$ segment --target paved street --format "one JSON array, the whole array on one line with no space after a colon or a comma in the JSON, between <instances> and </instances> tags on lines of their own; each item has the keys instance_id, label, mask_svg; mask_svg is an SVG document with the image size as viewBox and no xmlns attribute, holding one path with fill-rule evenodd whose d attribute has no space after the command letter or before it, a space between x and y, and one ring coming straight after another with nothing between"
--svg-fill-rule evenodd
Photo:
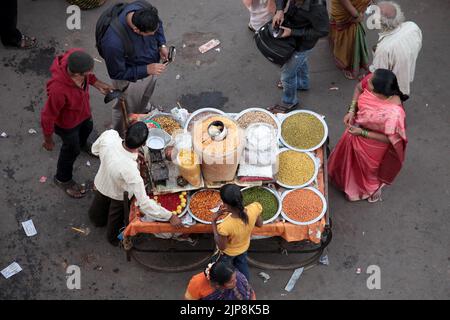
<instances>
[{"instance_id":1,"label":"paved street","mask_svg":"<svg viewBox=\"0 0 450 320\"><path fill-rule=\"evenodd\" d=\"M105 229L96 229L90 224L87 213L92 196L77 201L68 197L52 183L60 142L59 137L54 152L47 152L41 146L40 112L45 102L45 84L49 77L48 69L55 54L71 47L83 47L96 58L94 31L97 18L105 8L82 12L80 31L71 31L66 28L66 2L50 0L19 0L19 27L24 33L37 36L40 47L31 51L19 51L0 47L0 132L6 132L10 137L0 139L0 217L0 270L16 260L24 270L8 280L0 276L0 299L182 299L188 281L195 272L177 273L157 273L146 270L135 262L127 262L123 251L111 246L105 239ZM333 240L328 249L329 266L318 266L304 273L292 292L288 294L283 290L293 271L266 271L272 277L266 284L258 277L259 269L251 268L252 283L259 299L450 299L450 189L449 185L450 129L448 77L450 49L449 24L450 2L437 0L399 0L407 19L416 22L423 31L424 43L418 62L411 97L406 104L408 145L406 162L395 183L384 191L383 202L372 204L366 202L348 203L342 194L330 186L330 206L333 219ZM240 0L227 1L213 0L152 0L164 22L167 41L178 48L177 60L159 80L152 100L155 105L175 106L177 101L191 110L201 107L214 106L228 112L238 112L246 107L265 106L278 102L282 92L274 86L279 78L279 68L269 63L256 49L251 32L247 29L248 13ZM334 66L327 39L322 39L313 51L310 61L311 77L311 91L300 94L306 108L325 115L330 131L331 146L335 145L344 129L342 119L350 101L355 82L346 80ZM103 104L103 97L92 87L91 102L96 130L101 132L110 125L111 105ZM78 181L92 180L98 168L98 160L82 154L76 162L75 176ZM82 290L67 290L65 269L67 265L80 265L82 276ZM381 290L367 290L365 268L377 264L381 269ZM220 52L212 51L200 56L197 46L213 38L221 39ZM20 223L32 218L39 235L27 238ZM96 62L95 71L99 78L109 82L104 63ZM368 31L369 48L377 42L377 31ZM70 227L89 228L91 233L84 235L73 231ZM40 176L48 176L48 182L40 183ZM362 268L362 274L356 274L356 268ZM38 134L28 134L32 127Z\"/></svg>"}]
</instances>

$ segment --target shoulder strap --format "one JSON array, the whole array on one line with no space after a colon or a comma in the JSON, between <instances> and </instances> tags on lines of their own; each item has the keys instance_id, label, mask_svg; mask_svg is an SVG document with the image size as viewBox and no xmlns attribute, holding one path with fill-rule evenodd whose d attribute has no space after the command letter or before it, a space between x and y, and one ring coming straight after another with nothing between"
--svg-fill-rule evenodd
<instances>
[{"instance_id":1,"label":"shoulder strap","mask_svg":"<svg viewBox=\"0 0 450 320\"><path fill-rule=\"evenodd\" d=\"M122 43L124 47L125 57L130 58L134 57L134 47L130 38L125 28L121 22L120 21L118 17L115 17L111 23L111 26L116 33L118 34L121 39Z\"/></svg>"},{"instance_id":2,"label":"shoulder strap","mask_svg":"<svg viewBox=\"0 0 450 320\"><path fill-rule=\"evenodd\" d=\"M144 8L152 8L153 6L149 3L148 2L143 0L138 0L140 1L135 1L134 4L136 4L136 3L141 5Z\"/></svg>"}]
</instances>

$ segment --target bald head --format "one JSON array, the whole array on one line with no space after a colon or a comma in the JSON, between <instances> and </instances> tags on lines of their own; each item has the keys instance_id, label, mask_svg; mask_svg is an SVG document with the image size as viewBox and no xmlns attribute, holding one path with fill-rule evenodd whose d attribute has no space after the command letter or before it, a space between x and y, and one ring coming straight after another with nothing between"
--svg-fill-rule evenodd
<instances>
[{"instance_id":1,"label":"bald head","mask_svg":"<svg viewBox=\"0 0 450 320\"><path fill-rule=\"evenodd\" d=\"M399 5L392 1L382 1L377 4L380 9L381 18L381 25L383 30L387 31L392 30L396 28L404 22L404 16L402 11Z\"/></svg>"}]
</instances>

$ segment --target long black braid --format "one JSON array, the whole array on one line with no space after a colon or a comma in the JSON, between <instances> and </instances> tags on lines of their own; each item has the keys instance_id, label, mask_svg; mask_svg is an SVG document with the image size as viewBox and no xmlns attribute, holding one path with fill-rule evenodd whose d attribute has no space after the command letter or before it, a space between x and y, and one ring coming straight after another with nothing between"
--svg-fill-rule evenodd
<instances>
[{"instance_id":1,"label":"long black braid","mask_svg":"<svg viewBox=\"0 0 450 320\"><path fill-rule=\"evenodd\" d=\"M247 225L249 220L247 214L245 211L242 194L239 186L232 184L227 184L222 186L220 190L220 195L223 202L228 205L237 209L238 209L240 219Z\"/></svg>"}]
</instances>

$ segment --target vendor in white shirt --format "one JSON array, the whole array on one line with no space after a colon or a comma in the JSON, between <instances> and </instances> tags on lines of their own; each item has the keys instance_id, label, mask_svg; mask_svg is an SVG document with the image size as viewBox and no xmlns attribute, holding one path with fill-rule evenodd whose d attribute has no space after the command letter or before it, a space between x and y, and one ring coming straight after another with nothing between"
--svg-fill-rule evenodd
<instances>
[{"instance_id":1,"label":"vendor in white shirt","mask_svg":"<svg viewBox=\"0 0 450 320\"><path fill-rule=\"evenodd\" d=\"M123 195L126 190L130 198L134 195L141 212L150 218L169 221L173 226L180 227L181 223L180 218L159 205L153 200L148 197L145 189L144 182L140 174L137 161L139 148L145 144L148 134L148 129L145 123L141 122L136 122L129 127L123 141L116 130L107 130L96 140L92 147L92 154L99 156L101 162L99 170L95 178L94 183L96 188L94 200L89 211L89 216L94 225L98 227L107 225L107 237L109 242L114 245L118 245L119 241L117 237L124 224Z\"/></svg>"}]
</instances>

